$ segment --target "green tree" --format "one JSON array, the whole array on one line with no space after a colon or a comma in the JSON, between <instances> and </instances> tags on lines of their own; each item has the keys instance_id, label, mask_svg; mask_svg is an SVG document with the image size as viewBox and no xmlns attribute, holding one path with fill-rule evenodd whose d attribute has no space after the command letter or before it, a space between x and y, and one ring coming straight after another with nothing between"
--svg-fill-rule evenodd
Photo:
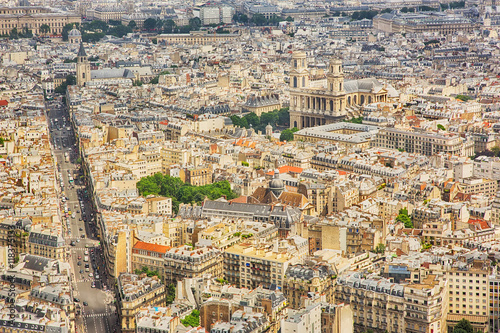
<instances>
[{"instance_id":1,"label":"green tree","mask_svg":"<svg viewBox=\"0 0 500 333\"><path fill-rule=\"evenodd\" d=\"M185 326L198 327L200 324L200 313L199 311L195 309L187 316L182 320L181 319L181 323Z\"/></svg>"},{"instance_id":2,"label":"green tree","mask_svg":"<svg viewBox=\"0 0 500 333\"><path fill-rule=\"evenodd\" d=\"M461 331L463 331L467 333L474 333L474 331L473 327L470 322L466 319L462 319L454 326L453 330L453 333L461 333Z\"/></svg>"},{"instance_id":3,"label":"green tree","mask_svg":"<svg viewBox=\"0 0 500 333\"><path fill-rule=\"evenodd\" d=\"M405 228L412 228L414 227L411 219L408 215L408 212L406 208L402 208L404 209L400 209L398 216L396 217L396 221L404 223Z\"/></svg>"},{"instance_id":4,"label":"green tree","mask_svg":"<svg viewBox=\"0 0 500 333\"><path fill-rule=\"evenodd\" d=\"M200 18L196 17L189 19L189 26L190 30L196 31L200 29L201 25L201 21Z\"/></svg>"},{"instance_id":5,"label":"green tree","mask_svg":"<svg viewBox=\"0 0 500 333\"><path fill-rule=\"evenodd\" d=\"M277 112L269 112L267 113L262 113L260 119L260 124L266 126L269 124L275 127L275 126L279 119L279 116Z\"/></svg>"},{"instance_id":6,"label":"green tree","mask_svg":"<svg viewBox=\"0 0 500 333\"><path fill-rule=\"evenodd\" d=\"M298 129L297 128L294 128L290 129L286 129L281 132L280 137L280 141L293 141L294 137L294 134L292 134L298 131Z\"/></svg>"},{"instance_id":7,"label":"green tree","mask_svg":"<svg viewBox=\"0 0 500 333\"><path fill-rule=\"evenodd\" d=\"M70 74L66 76L66 84L69 85L76 85L77 83L76 77L75 76Z\"/></svg>"},{"instance_id":8,"label":"green tree","mask_svg":"<svg viewBox=\"0 0 500 333\"><path fill-rule=\"evenodd\" d=\"M456 99L466 102L464 101L472 100L473 98L469 96L465 95L458 95L457 94Z\"/></svg>"},{"instance_id":9,"label":"green tree","mask_svg":"<svg viewBox=\"0 0 500 333\"><path fill-rule=\"evenodd\" d=\"M344 120L347 122L359 124L362 124L363 121L363 117L361 116L357 118L352 118L348 120Z\"/></svg>"},{"instance_id":10,"label":"green tree","mask_svg":"<svg viewBox=\"0 0 500 333\"><path fill-rule=\"evenodd\" d=\"M212 184L201 186L194 186L182 182L179 178L158 173L154 175L143 178L136 184L140 194L144 196L151 194L159 195L172 198L174 214L178 212L179 203L201 203L206 197L211 200L214 200L224 196L228 199L232 199L236 197L235 193L231 189L229 182L225 181L216 182Z\"/></svg>"},{"instance_id":11,"label":"green tree","mask_svg":"<svg viewBox=\"0 0 500 333\"><path fill-rule=\"evenodd\" d=\"M120 24L113 27L108 30L108 34L111 35L115 36L119 38L120 38L133 31L133 30L131 27L122 25L123 24Z\"/></svg>"},{"instance_id":12,"label":"green tree","mask_svg":"<svg viewBox=\"0 0 500 333\"><path fill-rule=\"evenodd\" d=\"M491 150L495 157L496 156L500 156L500 147L496 145L495 146L491 148Z\"/></svg>"},{"instance_id":13,"label":"green tree","mask_svg":"<svg viewBox=\"0 0 500 333\"><path fill-rule=\"evenodd\" d=\"M42 24L39 29L41 33L45 35L50 32L50 26L46 24Z\"/></svg>"},{"instance_id":14,"label":"green tree","mask_svg":"<svg viewBox=\"0 0 500 333\"><path fill-rule=\"evenodd\" d=\"M243 14L238 12L233 15L233 21L245 24L248 23L248 16L245 14Z\"/></svg>"},{"instance_id":15,"label":"green tree","mask_svg":"<svg viewBox=\"0 0 500 333\"><path fill-rule=\"evenodd\" d=\"M176 288L174 284L169 284L167 288L166 304L168 305L172 304L175 299Z\"/></svg>"},{"instance_id":16,"label":"green tree","mask_svg":"<svg viewBox=\"0 0 500 333\"><path fill-rule=\"evenodd\" d=\"M259 118L256 114L252 112L252 113L246 115L245 117L249 125L253 125L251 126L256 127L260 124L260 120Z\"/></svg>"},{"instance_id":17,"label":"green tree","mask_svg":"<svg viewBox=\"0 0 500 333\"><path fill-rule=\"evenodd\" d=\"M122 21L110 19L109 21L108 19L108 24L111 25L115 26L123 24L120 22Z\"/></svg>"},{"instance_id":18,"label":"green tree","mask_svg":"<svg viewBox=\"0 0 500 333\"><path fill-rule=\"evenodd\" d=\"M128 23L128 27L129 27L134 30L137 28L137 23L133 20L132 20Z\"/></svg>"},{"instance_id":19,"label":"green tree","mask_svg":"<svg viewBox=\"0 0 500 333\"><path fill-rule=\"evenodd\" d=\"M286 21L290 22L294 22L294 19L290 16L289 15L286 19Z\"/></svg>"},{"instance_id":20,"label":"green tree","mask_svg":"<svg viewBox=\"0 0 500 333\"><path fill-rule=\"evenodd\" d=\"M445 131L446 129L442 124L438 124L437 127L440 131L441 130Z\"/></svg>"},{"instance_id":21,"label":"green tree","mask_svg":"<svg viewBox=\"0 0 500 333\"><path fill-rule=\"evenodd\" d=\"M63 27L62 32L62 37L63 41L68 41L68 33L73 29L74 25L72 24L67 24Z\"/></svg>"},{"instance_id":22,"label":"green tree","mask_svg":"<svg viewBox=\"0 0 500 333\"><path fill-rule=\"evenodd\" d=\"M17 28L13 28L10 33L9 36L10 38L15 39L19 38L19 34Z\"/></svg>"},{"instance_id":23,"label":"green tree","mask_svg":"<svg viewBox=\"0 0 500 333\"><path fill-rule=\"evenodd\" d=\"M170 33L174 32L175 28L176 28L176 24L175 23L172 19L169 19L165 21L163 27L165 33Z\"/></svg>"},{"instance_id":24,"label":"green tree","mask_svg":"<svg viewBox=\"0 0 500 333\"><path fill-rule=\"evenodd\" d=\"M107 23L103 21L99 20L93 20L93 21L84 26L84 30L89 31L106 33L109 27Z\"/></svg>"},{"instance_id":25,"label":"green tree","mask_svg":"<svg viewBox=\"0 0 500 333\"><path fill-rule=\"evenodd\" d=\"M152 31L155 30L157 22L156 23L156 19L152 18L149 18L145 20L143 24L144 29L148 31Z\"/></svg>"},{"instance_id":26,"label":"green tree","mask_svg":"<svg viewBox=\"0 0 500 333\"><path fill-rule=\"evenodd\" d=\"M256 25L260 26L265 25L269 22L268 21L264 15L260 14L254 14L251 21Z\"/></svg>"},{"instance_id":27,"label":"green tree","mask_svg":"<svg viewBox=\"0 0 500 333\"><path fill-rule=\"evenodd\" d=\"M385 253L385 248L387 247L383 244L381 243L377 245L374 251L374 253L381 254Z\"/></svg>"}]
</instances>

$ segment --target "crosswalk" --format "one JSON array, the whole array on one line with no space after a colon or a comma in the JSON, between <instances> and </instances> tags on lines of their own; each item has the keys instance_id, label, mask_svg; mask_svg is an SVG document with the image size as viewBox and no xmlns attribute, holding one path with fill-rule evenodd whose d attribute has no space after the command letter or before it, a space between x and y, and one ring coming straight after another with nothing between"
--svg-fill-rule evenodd
<instances>
[{"instance_id":1,"label":"crosswalk","mask_svg":"<svg viewBox=\"0 0 500 333\"><path fill-rule=\"evenodd\" d=\"M81 251L89 250L91 248L79 247L72 247L71 250L72 252Z\"/></svg>"},{"instance_id":2,"label":"crosswalk","mask_svg":"<svg viewBox=\"0 0 500 333\"><path fill-rule=\"evenodd\" d=\"M106 313L96 313L92 314L84 314L83 317L86 318L93 318L106 317L109 315Z\"/></svg>"}]
</instances>

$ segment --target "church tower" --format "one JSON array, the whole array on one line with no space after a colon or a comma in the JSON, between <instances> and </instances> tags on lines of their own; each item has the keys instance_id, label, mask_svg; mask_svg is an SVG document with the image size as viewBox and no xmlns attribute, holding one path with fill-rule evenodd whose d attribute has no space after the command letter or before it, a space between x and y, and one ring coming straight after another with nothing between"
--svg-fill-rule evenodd
<instances>
[{"instance_id":1,"label":"church tower","mask_svg":"<svg viewBox=\"0 0 500 333\"><path fill-rule=\"evenodd\" d=\"M77 76L77 85L81 87L82 86L84 86L86 82L90 81L90 64L87 58L87 56L84 48L83 43L80 43L80 47L77 56L77 64L76 68Z\"/></svg>"},{"instance_id":2,"label":"church tower","mask_svg":"<svg viewBox=\"0 0 500 333\"><path fill-rule=\"evenodd\" d=\"M329 65L329 73L327 74L328 90L335 93L344 93L344 74L342 68L342 61L337 58L335 59L331 59Z\"/></svg>"},{"instance_id":3,"label":"church tower","mask_svg":"<svg viewBox=\"0 0 500 333\"><path fill-rule=\"evenodd\" d=\"M309 73L307 69L307 64L306 53L302 51L298 51L293 53L292 58L292 69L290 73L290 88L308 88L309 84Z\"/></svg>"}]
</instances>

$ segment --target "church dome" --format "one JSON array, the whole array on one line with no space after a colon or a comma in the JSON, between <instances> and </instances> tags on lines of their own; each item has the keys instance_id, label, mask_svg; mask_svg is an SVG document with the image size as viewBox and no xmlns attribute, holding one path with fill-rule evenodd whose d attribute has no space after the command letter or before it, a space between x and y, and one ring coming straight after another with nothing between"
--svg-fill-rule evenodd
<instances>
[{"instance_id":1,"label":"church dome","mask_svg":"<svg viewBox=\"0 0 500 333\"><path fill-rule=\"evenodd\" d=\"M272 180L270 181L269 185L269 189L274 193L276 197L279 197L284 190L284 182L279 177L279 171L277 170L275 170L274 176Z\"/></svg>"},{"instance_id":2,"label":"church dome","mask_svg":"<svg viewBox=\"0 0 500 333\"><path fill-rule=\"evenodd\" d=\"M68 32L68 37L80 37L81 35L80 31L78 29L74 28Z\"/></svg>"}]
</instances>

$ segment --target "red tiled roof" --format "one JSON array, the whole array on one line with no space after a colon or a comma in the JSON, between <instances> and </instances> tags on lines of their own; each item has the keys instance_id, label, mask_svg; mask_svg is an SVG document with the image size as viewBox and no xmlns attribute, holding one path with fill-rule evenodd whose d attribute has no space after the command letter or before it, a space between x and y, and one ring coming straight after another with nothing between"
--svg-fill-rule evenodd
<instances>
[{"instance_id":1,"label":"red tiled roof","mask_svg":"<svg viewBox=\"0 0 500 333\"><path fill-rule=\"evenodd\" d=\"M471 224L478 226L482 229L480 230L489 229L490 227L490 226L487 221L486 221L482 219L469 219L468 223Z\"/></svg>"},{"instance_id":2,"label":"red tiled roof","mask_svg":"<svg viewBox=\"0 0 500 333\"><path fill-rule=\"evenodd\" d=\"M0 100L0 106L7 106L8 105L8 101L6 100Z\"/></svg>"},{"instance_id":3,"label":"red tiled roof","mask_svg":"<svg viewBox=\"0 0 500 333\"><path fill-rule=\"evenodd\" d=\"M231 200L228 202L235 203L247 203L247 198L249 197L245 196L241 196L239 197Z\"/></svg>"},{"instance_id":4,"label":"red tiled roof","mask_svg":"<svg viewBox=\"0 0 500 333\"><path fill-rule=\"evenodd\" d=\"M168 246L166 246L149 243L148 243L140 241L134 245L133 249L150 251L153 252L161 253L165 253L171 248Z\"/></svg>"},{"instance_id":5,"label":"red tiled roof","mask_svg":"<svg viewBox=\"0 0 500 333\"><path fill-rule=\"evenodd\" d=\"M288 172L297 173L302 173L303 169L299 167L297 167L285 165L286 166L283 166L278 169L279 173L290 173ZM271 171L266 173L268 175L273 175L275 171Z\"/></svg>"}]
</instances>

